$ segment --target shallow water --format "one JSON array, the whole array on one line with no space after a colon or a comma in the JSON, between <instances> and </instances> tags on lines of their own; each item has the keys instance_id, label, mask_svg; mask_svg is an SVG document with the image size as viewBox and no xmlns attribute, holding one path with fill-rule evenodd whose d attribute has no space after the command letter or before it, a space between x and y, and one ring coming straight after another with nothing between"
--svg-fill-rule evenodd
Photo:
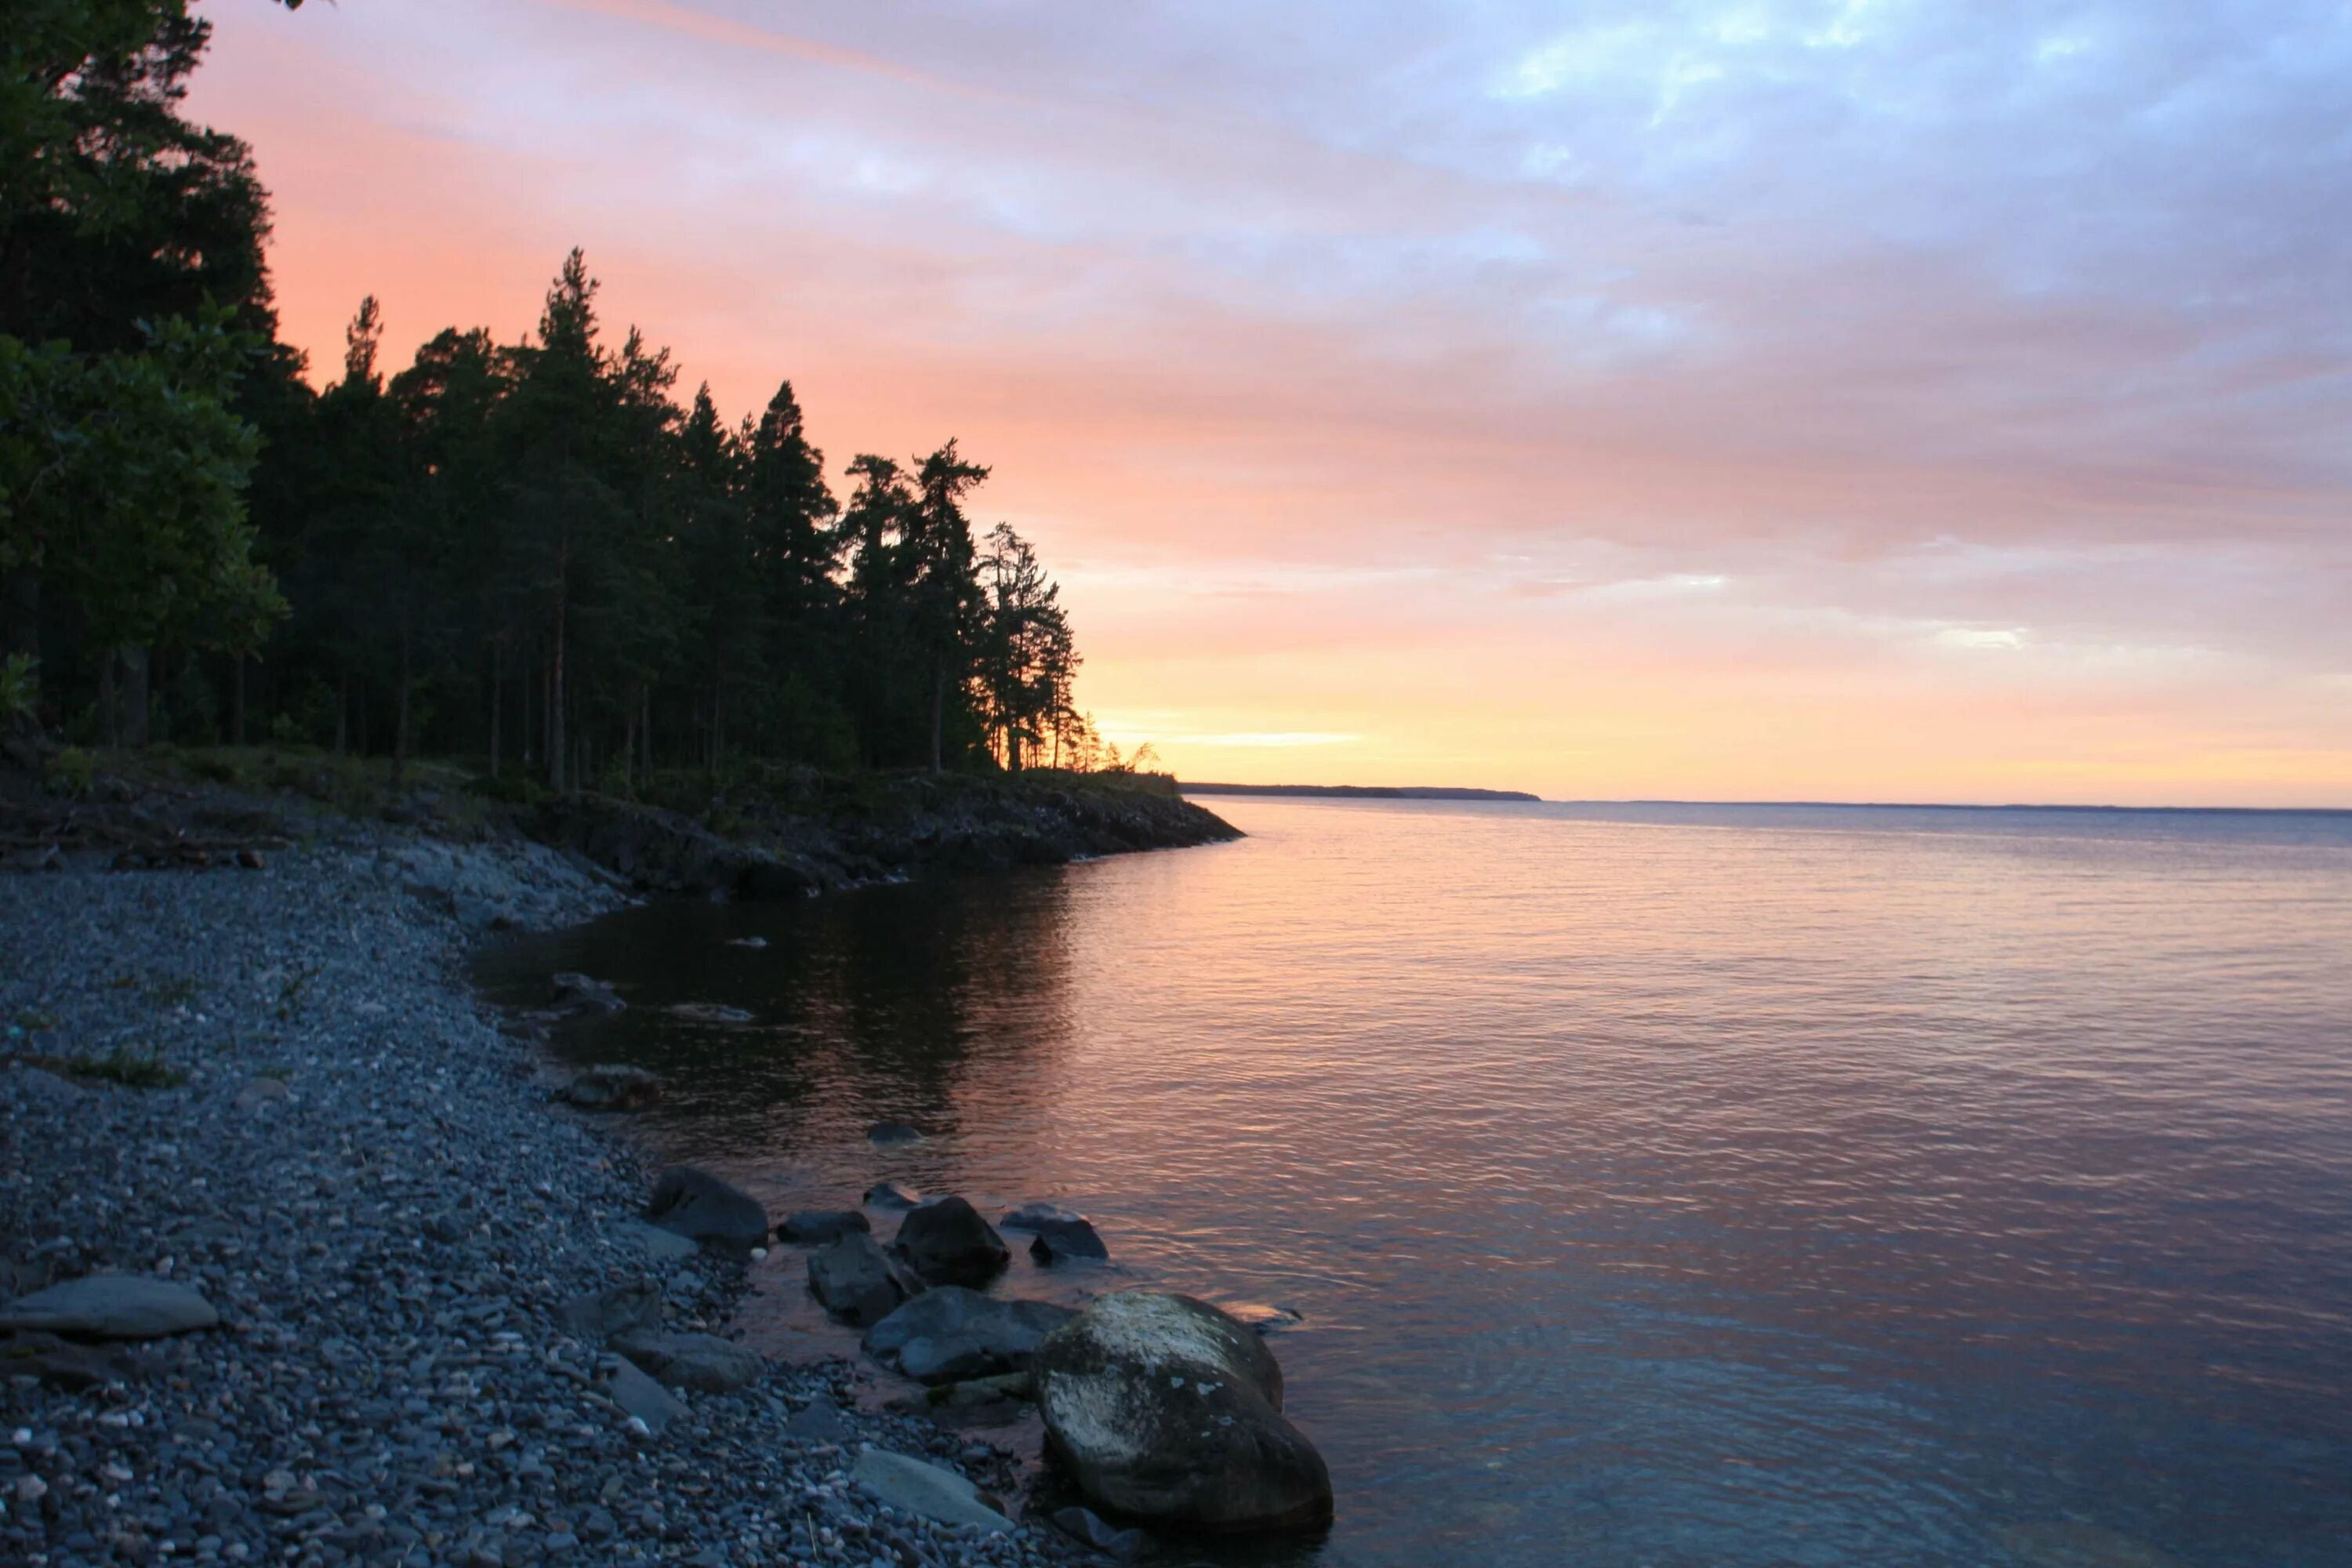
<instances>
[{"instance_id":1,"label":"shallow water","mask_svg":"<svg viewBox=\"0 0 2352 1568\"><path fill-rule=\"evenodd\" d=\"M1293 1555L1330 1564L2040 1564L2285 1568L2352 1563L2352 816L1588 806L1218 799L1208 803L1252 835L1233 845L782 905L648 907L492 954L485 980L534 1000L550 969L578 968L621 984L632 1010L574 1034L567 1050L655 1067L672 1081L653 1135L759 1190L772 1208L842 1204L881 1177L996 1204L1051 1198L1092 1215L1129 1279L1303 1311L1276 1340L1295 1417L1331 1460L1340 1518L1328 1543ZM692 1026L659 1010L688 1000L748 1008L754 1026ZM919 1146L877 1151L863 1132L890 1118L930 1133ZM1024 1263L1012 1289L1058 1286Z\"/></svg>"}]
</instances>

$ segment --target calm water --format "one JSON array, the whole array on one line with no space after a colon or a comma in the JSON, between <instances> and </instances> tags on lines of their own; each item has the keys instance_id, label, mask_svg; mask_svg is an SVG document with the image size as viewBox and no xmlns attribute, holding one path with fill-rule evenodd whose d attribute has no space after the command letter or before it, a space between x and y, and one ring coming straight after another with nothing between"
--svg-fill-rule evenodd
<instances>
[{"instance_id":1,"label":"calm water","mask_svg":"<svg viewBox=\"0 0 2352 1568\"><path fill-rule=\"evenodd\" d=\"M1093 1215L1129 1279L1304 1311L1276 1340L1297 1419L1332 1461L1340 1512L1323 1564L1925 1564L2147 1568L2141 1542L2199 1568L2352 1563L2352 816L1292 802L1212 800L1252 837L1235 845L779 906L654 906L496 955L488 977L529 994L550 968L581 968L624 984L633 1010L570 1041L581 1056L645 1062L673 1079L654 1135L788 1206L845 1201L883 1176L993 1204L1052 1198ZM691 1027L657 1011L688 1000L749 1008L755 1026ZM863 1130L887 1117L928 1129L923 1146L876 1151ZM1055 1289L1024 1262L1010 1289Z\"/></svg>"}]
</instances>

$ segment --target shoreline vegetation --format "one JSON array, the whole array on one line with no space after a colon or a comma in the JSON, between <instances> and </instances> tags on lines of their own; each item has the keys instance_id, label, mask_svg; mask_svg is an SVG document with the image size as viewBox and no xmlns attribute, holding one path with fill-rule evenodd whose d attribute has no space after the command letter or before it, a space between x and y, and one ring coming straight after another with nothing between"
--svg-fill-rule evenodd
<instances>
[{"instance_id":1,"label":"shoreline vegetation","mask_svg":"<svg viewBox=\"0 0 2352 1568\"><path fill-rule=\"evenodd\" d=\"M513 787L632 797L660 792L663 773L758 784L780 767L834 773L1140 771L1076 706L1080 652L1057 585L1029 540L974 516L989 470L950 437L908 460L867 451L829 469L789 379L739 420L723 418L707 384L682 397L682 368L639 329L611 330L583 253L561 258L531 331L513 342L458 322L425 333L407 366L391 363L386 309L373 296L355 301L340 364L319 374L279 334L268 256L269 197L245 142L181 116L211 30L182 0L62 0L5 12L0 41L18 70L0 85L8 137L0 162L0 731L56 736L78 750L270 743L389 759L394 786L419 756L467 754Z\"/></svg>"},{"instance_id":2,"label":"shoreline vegetation","mask_svg":"<svg viewBox=\"0 0 2352 1568\"><path fill-rule=\"evenodd\" d=\"M705 845L794 857L841 879L1026 863L1074 853L1234 837L1154 777L802 780L803 816L736 794L721 804L754 826L737 839L666 807L573 796L515 805L465 793L459 770L420 763L394 792L379 766L319 753L153 752L119 759L63 804L18 772L5 797L12 844L30 827L60 836L14 863L0 919L6 1042L0 1053L0 1359L8 1442L0 1453L0 1555L48 1568L108 1561L223 1563L896 1563L906 1568L1029 1568L1133 1555L1137 1517L1207 1529L1312 1528L1329 1518L1328 1479L1312 1448L1279 1415L1279 1374L1255 1334L1197 1302L1137 1291L1103 1298L1137 1321L1064 1312L1012 1345L983 1288L1004 1247L996 1229L952 1197L911 1209L886 1253L864 1220L809 1248L809 1275L846 1248L884 1271L866 1349L920 1386L876 1410L849 1365L772 1363L731 1336L732 1311L761 1269L798 1271L811 1216L771 1217L713 1177L653 1170L615 1110L641 1105L658 1085L557 1067L545 1043L566 1009L620 1005L578 976L552 982L550 1007L500 1015L471 993L465 965L485 931L575 924L645 891L760 894L738 877L695 888ZM1192 1384L1285 1456L1279 1468L1188 1454L1189 1489L1096 1465L1055 1404L1098 1411L1105 1382L1129 1388L1128 1441L1195 1423L1121 1364L1140 1334L1197 1347L1210 1330L1224 1347ZM1039 1400L1057 1479L1032 1487L1034 1460L966 1431L972 1405ZM1032 1247L1098 1256L1090 1226L1044 1207L1003 1221ZM541 832L547 821L631 824L620 839ZM625 872L618 846L673 845Z\"/></svg>"}]
</instances>

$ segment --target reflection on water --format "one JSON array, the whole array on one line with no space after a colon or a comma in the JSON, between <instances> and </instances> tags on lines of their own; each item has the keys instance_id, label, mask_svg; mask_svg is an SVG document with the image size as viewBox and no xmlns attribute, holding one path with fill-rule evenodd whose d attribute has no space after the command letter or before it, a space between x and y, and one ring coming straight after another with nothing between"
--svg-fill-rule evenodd
<instances>
[{"instance_id":1,"label":"reflection on water","mask_svg":"<svg viewBox=\"0 0 2352 1568\"><path fill-rule=\"evenodd\" d=\"M2346 817L1527 806L1220 800L1250 839L1229 846L778 906L655 906L494 954L485 976L526 998L552 968L580 968L622 984L632 1010L583 1026L568 1050L655 1067L673 1084L654 1136L758 1189L773 1208L842 1203L882 1177L997 1204L1050 1198L1090 1212L1131 1277L1306 1312L1278 1341L1296 1416L1331 1459L1342 1515L1323 1560L1357 1564L1980 1564L2161 1562L2284 1568L2352 1561L2352 825ZM746 1008L751 1026L689 1026L661 1010L691 1000ZM890 1118L933 1134L913 1148L874 1150L863 1130Z\"/></svg>"}]
</instances>

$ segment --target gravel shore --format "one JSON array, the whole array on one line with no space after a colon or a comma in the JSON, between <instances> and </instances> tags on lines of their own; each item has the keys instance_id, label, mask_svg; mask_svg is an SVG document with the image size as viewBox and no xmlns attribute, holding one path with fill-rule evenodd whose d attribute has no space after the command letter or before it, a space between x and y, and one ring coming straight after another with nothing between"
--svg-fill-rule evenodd
<instances>
[{"instance_id":1,"label":"gravel shore","mask_svg":"<svg viewBox=\"0 0 2352 1568\"><path fill-rule=\"evenodd\" d=\"M1051 1530L948 1527L886 1507L848 1478L866 1445L949 1467L1010 1498L1012 1460L928 1423L848 1407L849 1368L771 1366L734 1393L679 1393L686 1408L656 1432L623 1408L622 1363L565 1326L565 1301L643 1279L658 1290L664 1329L724 1333L742 1270L711 1255L681 1255L635 1220L652 1180L621 1136L550 1104L536 1046L505 1033L465 987L467 945L487 924L582 920L620 898L587 868L526 843L449 847L372 828L244 870L58 873L0 877L0 1300L99 1271L158 1277L194 1287L220 1314L219 1328L93 1349L21 1334L6 1343L0 1455L0 1561L46 1565L174 1562L320 1564L687 1563L1025 1564L1087 1560ZM169 1087L127 1088L106 1075L183 1079Z\"/></svg>"}]
</instances>

